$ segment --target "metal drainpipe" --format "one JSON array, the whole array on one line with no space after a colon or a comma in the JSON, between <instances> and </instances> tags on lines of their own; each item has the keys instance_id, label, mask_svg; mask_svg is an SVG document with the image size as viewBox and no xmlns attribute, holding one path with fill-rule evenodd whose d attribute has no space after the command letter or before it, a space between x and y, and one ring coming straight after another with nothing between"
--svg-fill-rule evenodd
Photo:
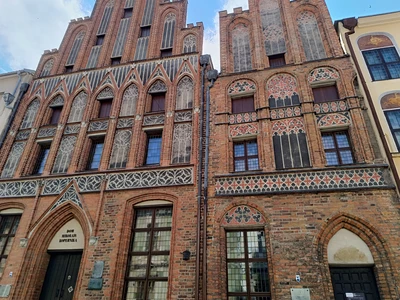
<instances>
[{"instance_id":1,"label":"metal drainpipe","mask_svg":"<svg viewBox=\"0 0 400 300\"><path fill-rule=\"evenodd\" d=\"M202 181L202 173L203 151L202 147L203 145L203 129L204 107L204 99L205 85L204 81L205 74L205 70L208 64L203 62L201 72L201 79L200 112L199 132L198 161L198 175L197 182L198 186L197 197L197 222L196 245L196 266L195 289L195 299L198 300L199 298L199 293L200 271L200 246L201 224L201 203Z\"/></svg>"},{"instance_id":2,"label":"metal drainpipe","mask_svg":"<svg viewBox=\"0 0 400 300\"><path fill-rule=\"evenodd\" d=\"M210 121L210 90L214 85L215 79L210 79L211 83L207 86L206 103L206 129L205 152L205 158L204 191L204 202L203 209L204 213L203 214L204 218L203 223L203 299L206 300L207 298L207 223L208 201L208 176L209 154L209 139L210 125L209 127Z\"/></svg>"},{"instance_id":3,"label":"metal drainpipe","mask_svg":"<svg viewBox=\"0 0 400 300\"><path fill-rule=\"evenodd\" d=\"M1 134L0 141L0 150L3 145L8 132L9 131L14 120L20 104L23 97L29 88L29 84L27 83L22 83L20 87L20 89L19 94L15 103L11 114L8 120L2 135ZM14 93L16 92L15 90Z\"/></svg>"},{"instance_id":4,"label":"metal drainpipe","mask_svg":"<svg viewBox=\"0 0 400 300\"><path fill-rule=\"evenodd\" d=\"M399 193L400 185L400 179L393 159L382 128L370 93L368 88L364 77L357 59L356 58L355 52L350 40L350 35L355 33L354 26L350 31L345 33L345 37L352 57L363 86L374 120L383 144L390 167L392 171L392 174L396 183L396 187L397 193Z\"/></svg>"}]
</instances>

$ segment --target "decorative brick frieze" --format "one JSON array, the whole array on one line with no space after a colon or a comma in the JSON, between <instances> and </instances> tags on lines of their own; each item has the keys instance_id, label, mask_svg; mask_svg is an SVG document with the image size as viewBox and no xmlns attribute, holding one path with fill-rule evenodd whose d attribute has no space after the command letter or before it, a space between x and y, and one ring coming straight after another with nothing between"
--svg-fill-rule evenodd
<instances>
[{"instance_id":1,"label":"decorative brick frieze","mask_svg":"<svg viewBox=\"0 0 400 300\"><path fill-rule=\"evenodd\" d=\"M341 100L339 101L335 101L322 103L314 104L314 112L318 114L321 113L326 113L339 112L348 111L349 109L348 103L347 100Z\"/></svg>"},{"instance_id":2,"label":"decorative brick frieze","mask_svg":"<svg viewBox=\"0 0 400 300\"><path fill-rule=\"evenodd\" d=\"M271 117L271 119L277 119L288 118L297 116L301 116L302 111L300 106L295 106L297 107L290 107L278 109L272 109L270 113Z\"/></svg>"},{"instance_id":3,"label":"decorative brick frieze","mask_svg":"<svg viewBox=\"0 0 400 300\"><path fill-rule=\"evenodd\" d=\"M57 128L57 127L53 126L55 127L47 127L39 129L39 131L37 137L40 138L48 137L52 137L56 134Z\"/></svg>"},{"instance_id":4,"label":"decorative brick frieze","mask_svg":"<svg viewBox=\"0 0 400 300\"><path fill-rule=\"evenodd\" d=\"M229 128L229 132L231 137L238 137L246 135L254 135L258 133L258 127L257 123L252 123L254 124L249 124L231 125Z\"/></svg>"},{"instance_id":5,"label":"decorative brick frieze","mask_svg":"<svg viewBox=\"0 0 400 300\"><path fill-rule=\"evenodd\" d=\"M369 168L343 169L331 169L314 171L314 170L276 174L245 175L237 176L221 176L216 178L216 182L215 189L216 195L239 195L271 193L290 192L305 192L334 191L365 188L389 188L390 184L386 180L384 176L385 168L367 167Z\"/></svg>"},{"instance_id":6,"label":"decorative brick frieze","mask_svg":"<svg viewBox=\"0 0 400 300\"><path fill-rule=\"evenodd\" d=\"M143 122L143 126L147 126L156 125L164 124L165 116L164 114L160 115L153 115L145 116Z\"/></svg>"},{"instance_id":7,"label":"decorative brick frieze","mask_svg":"<svg viewBox=\"0 0 400 300\"><path fill-rule=\"evenodd\" d=\"M256 122L257 120L257 113L255 112L247 112L245 113L233 114L229 115L229 123L232 124L236 124L252 122Z\"/></svg>"},{"instance_id":8,"label":"decorative brick frieze","mask_svg":"<svg viewBox=\"0 0 400 300\"><path fill-rule=\"evenodd\" d=\"M345 126L349 126L351 123L351 118L349 112L345 112L343 113L335 113L323 115L319 115L317 118L317 122L319 127L324 127Z\"/></svg>"},{"instance_id":9,"label":"decorative brick frieze","mask_svg":"<svg viewBox=\"0 0 400 300\"><path fill-rule=\"evenodd\" d=\"M89 132L98 131L103 131L107 130L108 126L108 120L103 120L105 121L94 121L89 124L89 128L88 130Z\"/></svg>"},{"instance_id":10,"label":"decorative brick frieze","mask_svg":"<svg viewBox=\"0 0 400 300\"><path fill-rule=\"evenodd\" d=\"M34 180L30 181L21 181L1 182L0 185L0 198L22 197L30 196L34 197L36 195L38 186L38 182L37 180Z\"/></svg>"}]
</instances>

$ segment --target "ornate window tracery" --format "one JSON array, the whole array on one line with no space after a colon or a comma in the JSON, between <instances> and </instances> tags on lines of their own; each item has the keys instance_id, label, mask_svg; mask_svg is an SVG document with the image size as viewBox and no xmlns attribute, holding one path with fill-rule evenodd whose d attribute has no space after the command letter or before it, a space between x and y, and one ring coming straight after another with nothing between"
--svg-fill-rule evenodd
<instances>
[{"instance_id":1,"label":"ornate window tracery","mask_svg":"<svg viewBox=\"0 0 400 300\"><path fill-rule=\"evenodd\" d=\"M243 24L239 24L233 29L232 34L232 48L234 64L234 72L241 72L246 71L252 69L251 51L250 42L250 36L248 28Z\"/></svg>"},{"instance_id":2,"label":"ornate window tracery","mask_svg":"<svg viewBox=\"0 0 400 300\"><path fill-rule=\"evenodd\" d=\"M192 108L193 104L194 92L194 84L191 78L190 78L186 76L182 79L181 79L179 83L177 88L177 92L176 109L178 110L183 109L187 109Z\"/></svg>"},{"instance_id":3,"label":"ornate window tracery","mask_svg":"<svg viewBox=\"0 0 400 300\"><path fill-rule=\"evenodd\" d=\"M77 95L74 100L72 106L69 116L68 121L68 123L79 122L81 122L83 117L84 112L87 102L87 94L83 91Z\"/></svg>"},{"instance_id":4,"label":"ornate window tracery","mask_svg":"<svg viewBox=\"0 0 400 300\"><path fill-rule=\"evenodd\" d=\"M183 52L186 53L196 52L197 40L195 35L191 34L189 34L184 38L183 47Z\"/></svg>"},{"instance_id":5,"label":"ornate window tracery","mask_svg":"<svg viewBox=\"0 0 400 300\"><path fill-rule=\"evenodd\" d=\"M62 139L62 140L57 154L53 168L53 173L63 173L67 172L72 156L75 145L77 138L76 136L67 136Z\"/></svg>"},{"instance_id":6,"label":"ornate window tracery","mask_svg":"<svg viewBox=\"0 0 400 300\"><path fill-rule=\"evenodd\" d=\"M139 92L137 86L133 84L132 83L125 91L123 96L121 108L119 116L121 117L126 116L131 116L135 114L136 113L136 109L137 101L139 96Z\"/></svg>"},{"instance_id":7,"label":"ornate window tracery","mask_svg":"<svg viewBox=\"0 0 400 300\"><path fill-rule=\"evenodd\" d=\"M176 124L174 127L173 141L172 158L172 163L186 163L190 162L191 151L192 143L192 124L188 123L183 124Z\"/></svg>"},{"instance_id":8,"label":"ornate window tracery","mask_svg":"<svg viewBox=\"0 0 400 300\"><path fill-rule=\"evenodd\" d=\"M168 14L165 20L164 27L161 49L168 49L173 47L174 37L175 25L176 19L176 15L172 13Z\"/></svg>"},{"instance_id":9,"label":"ornate window tracery","mask_svg":"<svg viewBox=\"0 0 400 300\"><path fill-rule=\"evenodd\" d=\"M126 167L126 163L127 163L130 146L132 134L133 133L129 130L121 130L117 132L115 136L114 143L110 160L110 167L111 169L118 168L122 168Z\"/></svg>"},{"instance_id":10,"label":"ornate window tracery","mask_svg":"<svg viewBox=\"0 0 400 300\"><path fill-rule=\"evenodd\" d=\"M313 13L309 11L303 11L297 19L299 31L305 53L306 59L308 61L326 58L326 54L318 25L317 19Z\"/></svg>"},{"instance_id":11,"label":"ornate window tracery","mask_svg":"<svg viewBox=\"0 0 400 300\"><path fill-rule=\"evenodd\" d=\"M28 108L26 112L20 128L21 129L31 128L35 119L36 115L40 105L40 103L38 99L35 99L28 107Z\"/></svg>"},{"instance_id":12,"label":"ornate window tracery","mask_svg":"<svg viewBox=\"0 0 400 300\"><path fill-rule=\"evenodd\" d=\"M15 171L17 167L24 149L26 142L17 142L15 143L14 143L2 172L1 177L4 178L8 178L13 177Z\"/></svg>"},{"instance_id":13,"label":"ornate window tracery","mask_svg":"<svg viewBox=\"0 0 400 300\"><path fill-rule=\"evenodd\" d=\"M50 75L51 70L54 64L54 59L49 59L44 65L43 69L40 75L40 77L42 77Z\"/></svg>"}]
</instances>

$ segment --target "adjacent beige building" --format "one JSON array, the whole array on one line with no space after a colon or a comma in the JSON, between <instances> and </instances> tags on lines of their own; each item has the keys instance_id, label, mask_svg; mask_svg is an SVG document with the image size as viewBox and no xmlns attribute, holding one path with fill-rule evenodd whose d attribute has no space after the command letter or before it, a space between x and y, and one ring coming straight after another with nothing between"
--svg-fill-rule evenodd
<instances>
[{"instance_id":1,"label":"adjacent beige building","mask_svg":"<svg viewBox=\"0 0 400 300\"><path fill-rule=\"evenodd\" d=\"M350 54L359 76L353 80L359 83L359 88L360 96L364 97L369 112L374 119L376 124L375 133L380 136L382 141L380 147L384 149L387 155L387 159L392 168L398 187L399 185L400 159L400 53L398 44L400 43L400 11L390 13L354 18L345 19L334 22L341 41L346 53Z\"/></svg>"},{"instance_id":2,"label":"adjacent beige building","mask_svg":"<svg viewBox=\"0 0 400 300\"><path fill-rule=\"evenodd\" d=\"M22 97L28 86L25 84L29 84L33 78L34 70L24 69L23 70L15 71L7 73L0 74L0 135L1 141L3 138L3 132L7 130L7 125L12 115L13 110L17 108L19 102Z\"/></svg>"}]
</instances>

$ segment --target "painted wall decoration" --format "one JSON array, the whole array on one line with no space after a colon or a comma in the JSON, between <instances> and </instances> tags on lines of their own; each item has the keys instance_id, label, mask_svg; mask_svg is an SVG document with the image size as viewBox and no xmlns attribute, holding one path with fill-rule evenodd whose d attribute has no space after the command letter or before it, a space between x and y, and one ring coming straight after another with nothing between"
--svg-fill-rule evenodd
<instances>
[{"instance_id":1,"label":"painted wall decoration","mask_svg":"<svg viewBox=\"0 0 400 300\"><path fill-rule=\"evenodd\" d=\"M253 122L257 121L257 113L255 112L245 112L247 113L231 114L229 117L229 123L232 124L237 124L244 123Z\"/></svg>"},{"instance_id":2,"label":"painted wall decoration","mask_svg":"<svg viewBox=\"0 0 400 300\"><path fill-rule=\"evenodd\" d=\"M271 119L276 119L289 118L299 116L301 115L301 107L299 106L295 106L297 107L290 107L278 109L273 109L270 111Z\"/></svg>"},{"instance_id":3,"label":"painted wall decoration","mask_svg":"<svg viewBox=\"0 0 400 300\"><path fill-rule=\"evenodd\" d=\"M318 116L317 121L319 127L325 127L344 126L348 125L347 126L351 125L351 120L350 116L348 112L344 112L346 113L335 113Z\"/></svg>"},{"instance_id":4,"label":"painted wall decoration","mask_svg":"<svg viewBox=\"0 0 400 300\"><path fill-rule=\"evenodd\" d=\"M261 225L266 223L265 219L259 211L249 206L245 205L241 205L235 207L231 209L225 214L223 219L221 225Z\"/></svg>"},{"instance_id":5,"label":"painted wall decoration","mask_svg":"<svg viewBox=\"0 0 400 300\"><path fill-rule=\"evenodd\" d=\"M272 131L273 135L277 135L279 136L294 133L292 134L303 133L305 132L304 123L302 118L290 118L292 119L288 119L276 121L272 122Z\"/></svg>"},{"instance_id":6,"label":"painted wall decoration","mask_svg":"<svg viewBox=\"0 0 400 300\"><path fill-rule=\"evenodd\" d=\"M229 127L229 132L231 137L237 137L247 135L254 135L258 133L258 125L256 124L241 124L239 125L233 125Z\"/></svg>"},{"instance_id":7,"label":"painted wall decoration","mask_svg":"<svg viewBox=\"0 0 400 300\"><path fill-rule=\"evenodd\" d=\"M347 111L350 109L346 100L339 100L341 101L336 101L321 103L314 104L314 112L318 114L319 113L325 113L340 112Z\"/></svg>"},{"instance_id":8,"label":"painted wall decoration","mask_svg":"<svg viewBox=\"0 0 400 300\"><path fill-rule=\"evenodd\" d=\"M242 176L232 177L232 176L216 178L215 193L220 196L227 195L239 196L243 195L276 193L299 192L332 191L366 188L389 187L389 183L385 179L387 170L383 168L359 168L357 169L332 169L327 171L294 172L279 174L268 174L249 176Z\"/></svg>"},{"instance_id":9,"label":"painted wall decoration","mask_svg":"<svg viewBox=\"0 0 400 300\"><path fill-rule=\"evenodd\" d=\"M334 68L328 67L321 67L315 69L311 71L308 77L308 82L311 83L320 82L330 80L338 80L340 77L338 71L337 72Z\"/></svg>"},{"instance_id":10,"label":"painted wall decoration","mask_svg":"<svg viewBox=\"0 0 400 300\"><path fill-rule=\"evenodd\" d=\"M375 34L373 35L367 35L362 37L358 39L357 43L358 45L360 50L366 50L385 47L392 46L393 46L393 44L389 37L385 35L381 34Z\"/></svg>"},{"instance_id":11,"label":"painted wall decoration","mask_svg":"<svg viewBox=\"0 0 400 300\"><path fill-rule=\"evenodd\" d=\"M234 82L230 85L228 89L228 93L229 95L233 95L243 93L253 93L256 91L256 87L255 83L250 80L246 79L241 79L243 80L238 80Z\"/></svg>"},{"instance_id":12,"label":"painted wall decoration","mask_svg":"<svg viewBox=\"0 0 400 300\"><path fill-rule=\"evenodd\" d=\"M400 90L399 92L387 94L381 98L381 106L383 110L400 108Z\"/></svg>"},{"instance_id":13,"label":"painted wall decoration","mask_svg":"<svg viewBox=\"0 0 400 300\"><path fill-rule=\"evenodd\" d=\"M286 46L284 32L282 22L280 9L278 0L260 0L259 4L261 19L263 35L265 50L267 56L286 52Z\"/></svg>"},{"instance_id":14,"label":"painted wall decoration","mask_svg":"<svg viewBox=\"0 0 400 300\"><path fill-rule=\"evenodd\" d=\"M274 108L287 106L300 105L300 98L298 92L298 88L296 79L292 75L286 74L277 74L268 80L267 85L267 94L269 102L269 107Z\"/></svg>"}]
</instances>

